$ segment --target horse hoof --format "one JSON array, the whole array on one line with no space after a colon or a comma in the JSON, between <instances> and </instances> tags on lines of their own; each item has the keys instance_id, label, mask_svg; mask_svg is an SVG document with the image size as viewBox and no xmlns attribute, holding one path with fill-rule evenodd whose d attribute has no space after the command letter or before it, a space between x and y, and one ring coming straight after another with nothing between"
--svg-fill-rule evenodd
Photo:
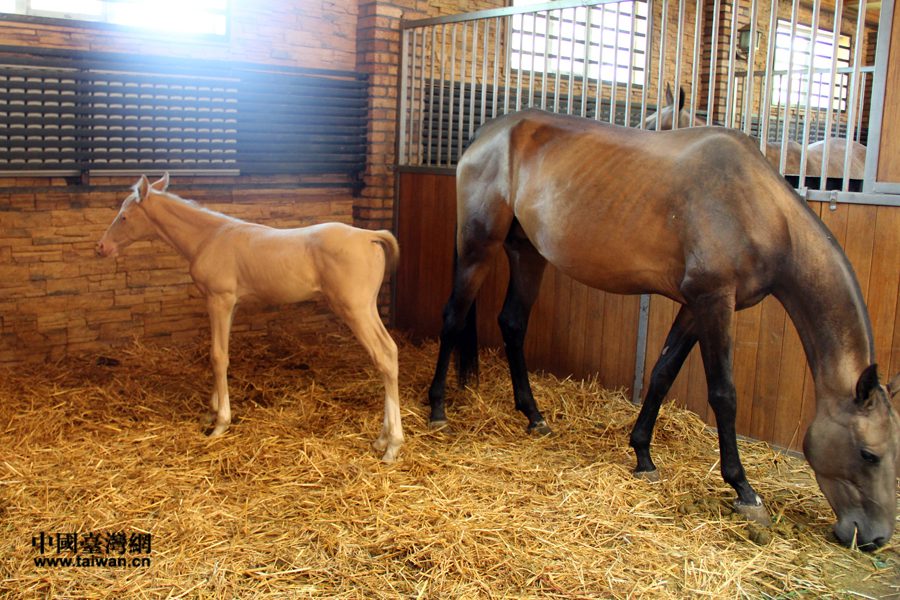
<instances>
[{"instance_id":1,"label":"horse hoof","mask_svg":"<svg viewBox=\"0 0 900 600\"><path fill-rule=\"evenodd\" d=\"M439 419L437 420L429 420L429 428L433 431L448 430L448 421L445 419Z\"/></svg>"},{"instance_id":2,"label":"horse hoof","mask_svg":"<svg viewBox=\"0 0 900 600\"><path fill-rule=\"evenodd\" d=\"M228 424L219 424L214 427L207 435L212 438L213 437L217 437L222 435L228 430L229 426Z\"/></svg>"},{"instance_id":3,"label":"horse hoof","mask_svg":"<svg viewBox=\"0 0 900 600\"><path fill-rule=\"evenodd\" d=\"M552 431L547 424L545 420L541 420L531 424L530 423L527 429L528 433L536 435L543 436L550 435Z\"/></svg>"},{"instance_id":4,"label":"horse hoof","mask_svg":"<svg viewBox=\"0 0 900 600\"><path fill-rule=\"evenodd\" d=\"M373 442L373 446L375 450L381 452L385 451L388 446L388 442L386 439L378 438Z\"/></svg>"},{"instance_id":5,"label":"horse hoof","mask_svg":"<svg viewBox=\"0 0 900 600\"><path fill-rule=\"evenodd\" d=\"M395 462L397 458L399 451L399 447L389 447L381 458L382 462L389 464Z\"/></svg>"},{"instance_id":6,"label":"horse hoof","mask_svg":"<svg viewBox=\"0 0 900 600\"><path fill-rule=\"evenodd\" d=\"M655 469L650 471L634 471L633 473L636 478L639 479L654 483L660 481L659 471Z\"/></svg>"},{"instance_id":7,"label":"horse hoof","mask_svg":"<svg viewBox=\"0 0 900 600\"><path fill-rule=\"evenodd\" d=\"M762 501L758 504L745 503L735 500L734 507L736 512L745 518L756 523L761 526L766 527L771 526L771 520L767 511Z\"/></svg>"}]
</instances>

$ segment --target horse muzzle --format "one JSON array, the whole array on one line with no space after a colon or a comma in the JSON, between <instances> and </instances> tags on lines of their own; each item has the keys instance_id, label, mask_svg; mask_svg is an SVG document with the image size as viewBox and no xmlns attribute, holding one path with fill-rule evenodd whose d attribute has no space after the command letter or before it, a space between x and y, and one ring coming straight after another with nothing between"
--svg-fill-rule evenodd
<instances>
[{"instance_id":1,"label":"horse muzzle","mask_svg":"<svg viewBox=\"0 0 900 600\"><path fill-rule=\"evenodd\" d=\"M95 251L98 257L106 257L115 256L118 252L118 247L116 244L102 240L100 240L95 247Z\"/></svg>"},{"instance_id":2,"label":"horse muzzle","mask_svg":"<svg viewBox=\"0 0 900 600\"><path fill-rule=\"evenodd\" d=\"M855 518L851 516L842 518L833 526L833 531L838 541L846 547L850 547L855 543L856 547L864 551L871 552L885 545L889 540L893 532L893 523L879 523L873 522L860 515L856 515L862 518Z\"/></svg>"}]
</instances>

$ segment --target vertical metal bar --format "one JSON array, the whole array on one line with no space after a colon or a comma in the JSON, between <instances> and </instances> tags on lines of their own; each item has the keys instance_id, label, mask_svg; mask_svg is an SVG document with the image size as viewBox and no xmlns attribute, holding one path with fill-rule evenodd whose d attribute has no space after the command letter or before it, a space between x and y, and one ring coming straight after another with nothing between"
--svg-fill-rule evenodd
<instances>
[{"instance_id":1,"label":"vertical metal bar","mask_svg":"<svg viewBox=\"0 0 900 600\"><path fill-rule=\"evenodd\" d=\"M437 59L436 38L437 26L431 26L431 40L432 56L430 74L429 106L428 111L428 142L426 148L426 162L429 166L433 164L432 159L433 125L435 74Z\"/></svg>"},{"instance_id":2,"label":"vertical metal bar","mask_svg":"<svg viewBox=\"0 0 900 600\"><path fill-rule=\"evenodd\" d=\"M696 0L695 13L695 21L694 42L692 58L691 102L690 113L690 123L693 127L696 117L696 108L698 103L695 100L699 95L700 54L701 22L702 0Z\"/></svg>"},{"instance_id":3,"label":"vertical metal bar","mask_svg":"<svg viewBox=\"0 0 900 600\"><path fill-rule=\"evenodd\" d=\"M488 47L490 28L490 20L485 20L484 27L482 57L481 100L479 126L486 121L486 106L488 87Z\"/></svg>"},{"instance_id":4,"label":"vertical metal bar","mask_svg":"<svg viewBox=\"0 0 900 600\"><path fill-rule=\"evenodd\" d=\"M589 75L590 55L592 31L592 7L586 7L585 26L584 62L582 80L581 109L580 114L583 118L587 116L587 100L589 87Z\"/></svg>"},{"instance_id":5,"label":"vertical metal bar","mask_svg":"<svg viewBox=\"0 0 900 600\"><path fill-rule=\"evenodd\" d=\"M672 128L676 130L679 126L680 109L683 107L678 106L678 99L680 98L681 84L681 67L683 48L684 22L684 4L685 0L679 0L678 12L678 19L676 41L676 46L675 69L673 85L673 93L675 100L675 108L678 109L673 115L673 121Z\"/></svg>"},{"instance_id":6,"label":"vertical metal bar","mask_svg":"<svg viewBox=\"0 0 900 600\"><path fill-rule=\"evenodd\" d=\"M621 15L618 3L611 7L615 16L615 23L613 37L613 66L610 90L610 109L609 122L614 124L616 117L616 104L618 93L618 72L619 62L618 57L619 45L620 23Z\"/></svg>"},{"instance_id":7,"label":"vertical metal bar","mask_svg":"<svg viewBox=\"0 0 900 600\"><path fill-rule=\"evenodd\" d=\"M440 80L438 115L438 134L436 163L439 167L442 163L443 133L444 99L445 80L446 64L446 24L441 24L441 57Z\"/></svg>"},{"instance_id":8,"label":"vertical metal bar","mask_svg":"<svg viewBox=\"0 0 900 600\"><path fill-rule=\"evenodd\" d=\"M750 38L748 46L747 75L744 91L745 97L745 107L744 111L745 117L744 133L751 136L752 130L752 116L754 84L754 78L755 56L757 32L758 0L751 0L751 17Z\"/></svg>"},{"instance_id":9,"label":"vertical metal bar","mask_svg":"<svg viewBox=\"0 0 900 600\"><path fill-rule=\"evenodd\" d=\"M803 136L801 144L801 152L799 172L799 179L801 187L806 187L807 148L809 144L810 107L813 87L813 78L815 71L816 44L817 40L819 18L820 4L819 0L813 0L812 26L810 36L810 47L809 62L807 73L806 105L804 111L804 119Z\"/></svg>"},{"instance_id":10,"label":"vertical metal bar","mask_svg":"<svg viewBox=\"0 0 900 600\"><path fill-rule=\"evenodd\" d=\"M649 318L650 296L644 293L640 298L640 302L637 337L636 343L635 376L633 386L632 404L641 404L641 399L646 358Z\"/></svg>"},{"instance_id":11,"label":"vertical metal bar","mask_svg":"<svg viewBox=\"0 0 900 600\"><path fill-rule=\"evenodd\" d=\"M505 76L504 99L504 114L508 114L509 110L509 101L511 82L511 52L512 54L511 44L507 44L507 47L505 59ZM505 28L509 34L505 39L511 40L513 31L513 17L504 17L505 23Z\"/></svg>"},{"instance_id":12,"label":"vertical metal bar","mask_svg":"<svg viewBox=\"0 0 900 600\"><path fill-rule=\"evenodd\" d=\"M787 143L789 140L789 130L790 116L791 96L793 75L794 41L796 34L796 30L799 0L793 0L792 5L789 48L789 57L788 61L786 95L785 104L785 117L783 123L781 146L781 152L779 166L779 170L783 175L786 167ZM804 181L799 182L800 187L804 187Z\"/></svg>"},{"instance_id":13,"label":"vertical metal bar","mask_svg":"<svg viewBox=\"0 0 900 600\"><path fill-rule=\"evenodd\" d=\"M413 139L416 134L415 125L416 103L416 89L415 82L417 66L417 55L416 50L418 38L418 29L412 29L411 34L412 37L410 47L411 58L409 72L403 74L411 84L409 87L409 128L406 134L406 138L401 138L401 144L405 146L406 165L412 164L412 157ZM410 30L404 30L408 38Z\"/></svg>"},{"instance_id":14,"label":"vertical metal bar","mask_svg":"<svg viewBox=\"0 0 900 600\"><path fill-rule=\"evenodd\" d=\"M492 99L492 109L491 114L493 119L497 117L498 98L499 68L499 52L501 44L500 17L496 17L494 31L495 38L494 45L494 62L492 86L493 90Z\"/></svg>"},{"instance_id":15,"label":"vertical metal bar","mask_svg":"<svg viewBox=\"0 0 900 600\"><path fill-rule=\"evenodd\" d=\"M542 110L546 110L547 88L547 80L549 68L549 59L550 37L551 28L550 23L551 19L550 15L550 11L544 11L544 49L542 69L541 88L541 95L540 106Z\"/></svg>"},{"instance_id":16,"label":"vertical metal bar","mask_svg":"<svg viewBox=\"0 0 900 600\"><path fill-rule=\"evenodd\" d=\"M537 13L530 13L532 25L531 33L530 71L529 76L528 99L527 106L530 107L534 105L534 89L535 67L536 45Z\"/></svg>"},{"instance_id":17,"label":"vertical metal bar","mask_svg":"<svg viewBox=\"0 0 900 600\"><path fill-rule=\"evenodd\" d=\"M468 57L468 22L463 22L462 29L462 41L460 63L460 81L459 108L457 132L457 153L456 157L458 161L462 153L464 139L465 104L466 86L466 69Z\"/></svg>"},{"instance_id":18,"label":"vertical metal bar","mask_svg":"<svg viewBox=\"0 0 900 600\"><path fill-rule=\"evenodd\" d=\"M646 116L648 90L650 82L650 72L652 68L652 46L651 42L653 29L653 15L652 6L649 1L645 3L647 7L647 30L645 40L644 80L641 92L641 103L640 126L643 129Z\"/></svg>"},{"instance_id":19,"label":"vertical metal bar","mask_svg":"<svg viewBox=\"0 0 900 600\"><path fill-rule=\"evenodd\" d=\"M865 106L865 91L867 87L867 72L860 72L861 81L861 85L860 89L858 110L860 116L857 123L856 131L852 139L856 141L861 141L863 120L862 117Z\"/></svg>"},{"instance_id":20,"label":"vertical metal bar","mask_svg":"<svg viewBox=\"0 0 900 600\"><path fill-rule=\"evenodd\" d=\"M632 0L631 7L629 37L628 72L626 87L625 114L624 125L627 127L631 126L631 108L633 89L634 67L635 43L637 24L636 14L637 4L637 0ZM697 0L698 4L702 0ZM598 77L598 86L599 84L599 75Z\"/></svg>"},{"instance_id":21,"label":"vertical metal bar","mask_svg":"<svg viewBox=\"0 0 900 600\"><path fill-rule=\"evenodd\" d=\"M853 58L853 70L851 76L851 86L848 104L848 112L846 134L847 132L847 141L844 156L844 161L842 190L846 192L849 188L850 170L852 151L853 131L855 127L857 98L860 94L860 71L862 64L862 54L865 23L866 4L861 0L859 4L856 30L855 35L855 46ZM835 45L839 41L835 39Z\"/></svg>"},{"instance_id":22,"label":"vertical metal bar","mask_svg":"<svg viewBox=\"0 0 900 600\"><path fill-rule=\"evenodd\" d=\"M453 127L455 91L456 59L456 48L457 24L454 22L451 37L450 64L450 71L449 110L447 126L447 149L446 166L452 166Z\"/></svg>"},{"instance_id":23,"label":"vertical metal bar","mask_svg":"<svg viewBox=\"0 0 900 600\"><path fill-rule=\"evenodd\" d=\"M556 68L554 86L554 97L553 112L559 112L560 85L561 75L562 36L563 24L563 11L559 10L559 28L557 36Z\"/></svg>"},{"instance_id":24,"label":"vertical metal bar","mask_svg":"<svg viewBox=\"0 0 900 600\"><path fill-rule=\"evenodd\" d=\"M715 111L714 107L716 78L718 57L717 58L721 5L721 0L714 0L713 16L711 40L710 67L709 84L707 106L707 125L712 125Z\"/></svg>"},{"instance_id":25,"label":"vertical metal bar","mask_svg":"<svg viewBox=\"0 0 900 600\"><path fill-rule=\"evenodd\" d=\"M566 114L572 114L573 110L574 94L575 58L576 38L577 8L572 8L572 29L570 43L568 88L567 99L567 107Z\"/></svg>"},{"instance_id":26,"label":"vertical metal bar","mask_svg":"<svg viewBox=\"0 0 900 600\"><path fill-rule=\"evenodd\" d=\"M764 91L762 101L761 118L762 120L759 135L760 149L765 156L766 154L770 113L772 101L772 90L775 53L775 47L777 27L778 8L778 0L772 0L768 36L765 75Z\"/></svg>"},{"instance_id":27,"label":"vertical metal bar","mask_svg":"<svg viewBox=\"0 0 900 600\"><path fill-rule=\"evenodd\" d=\"M426 55L431 55L426 53L426 29L423 28L420 35L422 45L420 75L420 99L418 104L419 114L418 130L419 130L418 138L419 142L417 148L417 158L416 165L422 165L424 158L424 150L425 112L426 75ZM433 53L433 47L430 52Z\"/></svg>"},{"instance_id":28,"label":"vertical metal bar","mask_svg":"<svg viewBox=\"0 0 900 600\"><path fill-rule=\"evenodd\" d=\"M735 65L737 33L737 25L739 0L732 0L731 23L731 29L729 45L729 51L728 70L726 92L726 110L725 127L734 127L734 103Z\"/></svg>"},{"instance_id":29,"label":"vertical metal bar","mask_svg":"<svg viewBox=\"0 0 900 600\"><path fill-rule=\"evenodd\" d=\"M468 138L469 140L473 137L475 128L476 89L477 85L477 69L478 47L478 36L479 22L477 19L473 24L472 55L470 95Z\"/></svg>"},{"instance_id":30,"label":"vertical metal bar","mask_svg":"<svg viewBox=\"0 0 900 600\"><path fill-rule=\"evenodd\" d=\"M597 86L595 92L595 120L601 120L603 102L602 101L603 77L603 56L605 47L605 28L606 18L605 5L601 5L594 8L599 8L600 12L600 21L598 43L598 69Z\"/></svg>"},{"instance_id":31,"label":"vertical metal bar","mask_svg":"<svg viewBox=\"0 0 900 600\"><path fill-rule=\"evenodd\" d=\"M400 165L405 165L407 162L404 152L405 141L407 136L407 122L408 100L407 95L409 80L408 82L409 38L409 30L403 30L401 37L401 55L402 59L401 70L401 80L399 126L399 130L398 137L400 154L397 158Z\"/></svg>"},{"instance_id":32,"label":"vertical metal bar","mask_svg":"<svg viewBox=\"0 0 900 600\"><path fill-rule=\"evenodd\" d=\"M668 0L663 0L661 10L660 41L657 89L657 104L656 108L657 116L657 128L659 128L660 122L660 112L663 107L663 87L665 75L666 49L668 12ZM676 89L673 94L678 94Z\"/></svg>"}]
</instances>

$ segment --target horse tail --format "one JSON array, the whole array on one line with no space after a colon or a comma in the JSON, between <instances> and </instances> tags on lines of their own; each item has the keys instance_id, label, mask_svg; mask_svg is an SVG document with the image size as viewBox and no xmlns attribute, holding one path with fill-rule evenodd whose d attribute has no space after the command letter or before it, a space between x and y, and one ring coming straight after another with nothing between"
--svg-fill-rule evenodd
<instances>
[{"instance_id":1,"label":"horse tail","mask_svg":"<svg viewBox=\"0 0 900 600\"><path fill-rule=\"evenodd\" d=\"M458 386L463 389L471 380L478 384L479 377L476 300L473 298L470 306L466 314L465 319L456 340L455 350ZM458 264L458 251L454 243L453 264L454 281L456 279Z\"/></svg>"},{"instance_id":2,"label":"horse tail","mask_svg":"<svg viewBox=\"0 0 900 600\"><path fill-rule=\"evenodd\" d=\"M374 236L373 242L381 245L385 255L386 265L385 267L387 272L391 273L395 271L398 264L400 251L398 242L393 234L387 230L379 230L372 232Z\"/></svg>"}]
</instances>

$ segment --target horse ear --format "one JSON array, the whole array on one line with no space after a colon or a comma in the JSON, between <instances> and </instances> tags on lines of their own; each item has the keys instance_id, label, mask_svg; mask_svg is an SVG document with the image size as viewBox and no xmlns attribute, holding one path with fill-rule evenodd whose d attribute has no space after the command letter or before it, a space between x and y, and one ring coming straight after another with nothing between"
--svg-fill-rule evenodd
<instances>
[{"instance_id":1,"label":"horse ear","mask_svg":"<svg viewBox=\"0 0 900 600\"><path fill-rule=\"evenodd\" d=\"M674 100L672 92L669 83L666 83L666 88L665 92L666 104L667 106L671 106L674 102Z\"/></svg>"},{"instance_id":2,"label":"horse ear","mask_svg":"<svg viewBox=\"0 0 900 600\"><path fill-rule=\"evenodd\" d=\"M161 192L165 192L169 185L169 174L166 170L161 178L152 184L153 189Z\"/></svg>"},{"instance_id":3,"label":"horse ear","mask_svg":"<svg viewBox=\"0 0 900 600\"><path fill-rule=\"evenodd\" d=\"M683 108L685 103L685 92L683 88L679 86L679 99L678 104L676 108L676 112L680 112Z\"/></svg>"},{"instance_id":4,"label":"horse ear","mask_svg":"<svg viewBox=\"0 0 900 600\"><path fill-rule=\"evenodd\" d=\"M889 396L892 400L900 394L900 373L896 374L886 386L888 391Z\"/></svg>"},{"instance_id":5,"label":"horse ear","mask_svg":"<svg viewBox=\"0 0 900 600\"><path fill-rule=\"evenodd\" d=\"M149 181L146 176L147 175L142 175L139 181L136 186L138 194L137 200L138 202L142 201L146 197L149 192L150 185Z\"/></svg>"},{"instance_id":6,"label":"horse ear","mask_svg":"<svg viewBox=\"0 0 900 600\"><path fill-rule=\"evenodd\" d=\"M857 407L864 410L868 410L872 405L874 397L873 392L875 392L879 386L877 368L877 364L872 364L864 369L860 376L856 386L856 390L855 403Z\"/></svg>"}]
</instances>

